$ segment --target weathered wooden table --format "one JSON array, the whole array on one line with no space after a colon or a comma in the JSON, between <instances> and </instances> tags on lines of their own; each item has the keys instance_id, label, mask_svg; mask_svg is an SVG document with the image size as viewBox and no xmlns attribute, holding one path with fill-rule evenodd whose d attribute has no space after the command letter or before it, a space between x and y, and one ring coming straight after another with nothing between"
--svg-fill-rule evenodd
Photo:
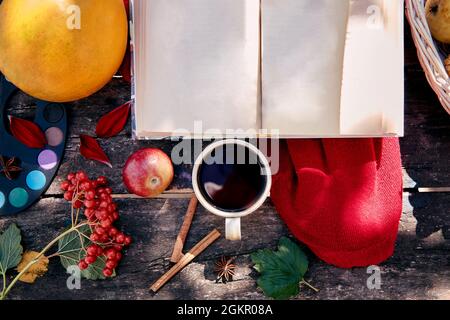
<instances>
[{"instance_id":1,"label":"weathered wooden table","mask_svg":"<svg viewBox=\"0 0 450 320\"><path fill-rule=\"evenodd\" d=\"M135 242L127 252L115 279L96 282L84 280L80 290L69 290L66 286L67 275L58 260L51 262L49 273L32 285L20 284L12 292L9 298L16 299L254 299L264 298L255 281L257 274L252 268L249 253L264 247L275 248L279 238L289 233L269 202L256 214L246 219L243 224L243 242L218 241L153 297L148 291L149 285L168 269L170 253L188 203L190 183L190 166L176 167L176 178L171 190L158 199L135 199L127 194L121 180L121 169L128 156L141 147L158 147L170 153L173 143L165 141L136 142L131 140L129 127L120 136L101 142L113 162L113 169L83 159L78 152L80 134L93 134L96 122L101 115L130 99L130 87L117 78L100 92L88 99L70 104L70 135L64 161L57 179L39 203L20 215L0 219L0 229L15 221L23 231L24 245L27 249L40 249L69 223L69 204L63 200L59 187L62 178L70 171L85 169L91 176L106 175L112 181L114 192L123 198L119 201L123 227L134 236ZM450 122L450 117L446 114L426 82L424 74L418 62L409 32L406 29L406 136L401 141L404 169L404 206L397 246L394 256L382 266L382 290L369 290L366 285L368 276L366 268L343 270L324 264L312 255L307 280L320 289L318 294L304 288L297 299L425 299L450 298ZM199 208L185 247L189 248L215 227L223 229L223 221ZM227 284L216 284L213 269L215 260L222 255L237 256L238 271L234 281ZM31 99L22 93L11 100L10 113L25 117L30 116L33 110Z\"/></svg>"}]
</instances>

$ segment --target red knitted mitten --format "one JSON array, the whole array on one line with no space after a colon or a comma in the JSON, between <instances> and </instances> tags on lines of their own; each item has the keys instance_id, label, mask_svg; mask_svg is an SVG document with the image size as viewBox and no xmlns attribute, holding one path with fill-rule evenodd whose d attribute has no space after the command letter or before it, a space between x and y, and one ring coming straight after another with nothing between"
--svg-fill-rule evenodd
<instances>
[{"instance_id":1,"label":"red knitted mitten","mask_svg":"<svg viewBox=\"0 0 450 320\"><path fill-rule=\"evenodd\" d=\"M279 213L293 234L304 243L320 258L326 262L344 268L377 264L392 256L397 235L399 222L402 210L402 177L399 139L387 138L385 139L338 139L294 140L281 141L280 170L274 177L271 197Z\"/></svg>"}]
</instances>

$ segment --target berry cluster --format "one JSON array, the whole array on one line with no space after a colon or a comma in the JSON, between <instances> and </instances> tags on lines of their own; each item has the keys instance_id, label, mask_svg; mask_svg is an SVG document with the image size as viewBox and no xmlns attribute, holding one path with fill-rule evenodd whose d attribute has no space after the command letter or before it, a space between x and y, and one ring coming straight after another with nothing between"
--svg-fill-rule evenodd
<instances>
[{"instance_id":1,"label":"berry cluster","mask_svg":"<svg viewBox=\"0 0 450 320\"><path fill-rule=\"evenodd\" d=\"M103 273L105 277L110 277L122 258L122 250L132 242L132 238L119 231L113 224L119 219L119 214L117 210L117 206L112 199L112 190L108 185L107 177L101 176L94 180L90 180L85 172L81 171L74 173L70 173L65 181L61 183L61 188L64 192L64 199L71 202L73 207L78 210L83 209L84 214L89 222L91 233L89 237L92 244L86 248L86 256L78 263L80 270L85 270L92 264L96 262L98 258L104 256L106 260L105 267Z\"/></svg>"}]
</instances>

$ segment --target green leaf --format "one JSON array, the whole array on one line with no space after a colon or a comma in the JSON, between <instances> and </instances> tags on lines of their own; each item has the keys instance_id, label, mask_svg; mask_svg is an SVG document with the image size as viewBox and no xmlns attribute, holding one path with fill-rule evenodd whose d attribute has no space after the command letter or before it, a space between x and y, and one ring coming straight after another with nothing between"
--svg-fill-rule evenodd
<instances>
[{"instance_id":1,"label":"green leaf","mask_svg":"<svg viewBox=\"0 0 450 320\"><path fill-rule=\"evenodd\" d=\"M21 235L20 230L15 224L11 224L7 230L2 234L0 236L0 268L5 274L8 269L15 268L20 262L22 258L23 248L21 245Z\"/></svg>"},{"instance_id":2,"label":"green leaf","mask_svg":"<svg viewBox=\"0 0 450 320\"><path fill-rule=\"evenodd\" d=\"M263 291L266 296L276 299L286 299L299 294L299 285L308 269L308 260L306 256L296 244L287 238L283 237L279 242L278 251L274 251L267 249L260 250L251 255L253 263L255 264L254 268L261 274L257 281L258 285Z\"/></svg>"},{"instance_id":3,"label":"green leaf","mask_svg":"<svg viewBox=\"0 0 450 320\"><path fill-rule=\"evenodd\" d=\"M78 262L86 256L85 250L91 243L91 241L85 237L81 236L77 231L73 231L58 241L58 252L60 256L61 265L67 270L68 266L78 265ZM98 258L96 262L92 264L85 270L81 270L82 277L91 280L102 280L106 279L103 273L103 269L105 268L106 258L103 256ZM83 234L89 237L91 233L89 226L84 226L78 229ZM115 275L114 271L113 278Z\"/></svg>"}]
</instances>

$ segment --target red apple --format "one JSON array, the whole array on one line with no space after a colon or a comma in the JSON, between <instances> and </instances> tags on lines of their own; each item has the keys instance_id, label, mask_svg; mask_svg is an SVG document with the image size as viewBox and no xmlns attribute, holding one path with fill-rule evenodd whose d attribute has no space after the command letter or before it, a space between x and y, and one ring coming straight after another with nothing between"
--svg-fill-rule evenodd
<instances>
[{"instance_id":1,"label":"red apple","mask_svg":"<svg viewBox=\"0 0 450 320\"><path fill-rule=\"evenodd\" d=\"M161 150L152 148L145 149L142 149L130 156L125 165L123 172L123 180L129 192L142 197L154 197L165 191L172 182L174 174L174 169L170 158Z\"/></svg>"}]
</instances>

